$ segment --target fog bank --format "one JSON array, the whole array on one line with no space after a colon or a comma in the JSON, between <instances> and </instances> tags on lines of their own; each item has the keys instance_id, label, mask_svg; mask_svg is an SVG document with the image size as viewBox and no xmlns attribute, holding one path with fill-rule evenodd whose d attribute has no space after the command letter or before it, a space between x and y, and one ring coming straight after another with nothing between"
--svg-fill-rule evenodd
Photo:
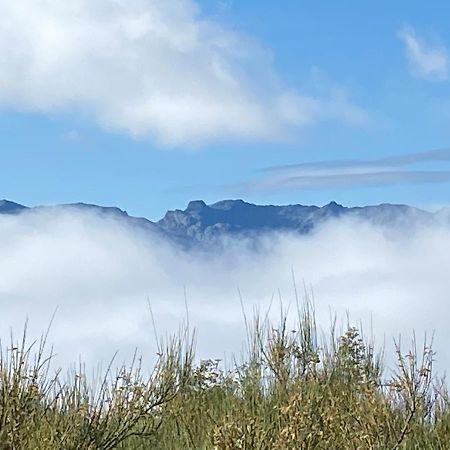
<instances>
[{"instance_id":1,"label":"fog bank","mask_svg":"<svg viewBox=\"0 0 450 450\"><path fill-rule=\"evenodd\" d=\"M372 319L375 337L381 346L385 337L388 348L392 347L392 338L416 330L419 337L426 331L436 331L435 346L439 369L450 368L450 351L446 345L450 338L448 325L450 288L450 229L437 225L404 231L383 230L360 222L336 220L328 223L309 236L282 234L264 237L260 250L256 251L244 241L235 239L225 250L214 253L183 251L168 243L130 227L123 222L87 212L54 209L28 212L15 216L0 216L0 338L8 339L10 327L17 335L22 330L25 319L29 318L30 337L34 337L44 331L53 313L58 310L48 338L58 355L58 363L66 365L80 357L89 364L108 360L119 349L119 360L129 360L135 347L151 362L157 350L147 300L151 303L158 335L175 333L186 316L186 303L191 326L198 328L198 357L222 358L240 352L245 334L243 317L238 290L241 294L244 307L250 316L255 305L263 312L271 306L274 319L279 316L279 297L291 314L295 313L294 273L301 296L304 286L313 290L319 325L328 329L330 310L343 319L347 311L355 321L361 319L367 329Z\"/></svg>"}]
</instances>

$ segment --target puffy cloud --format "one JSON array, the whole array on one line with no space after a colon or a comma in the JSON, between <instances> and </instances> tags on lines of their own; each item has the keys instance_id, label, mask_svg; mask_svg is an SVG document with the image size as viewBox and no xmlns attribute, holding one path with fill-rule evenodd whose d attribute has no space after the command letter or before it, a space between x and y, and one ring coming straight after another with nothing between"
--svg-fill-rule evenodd
<instances>
[{"instance_id":1,"label":"puffy cloud","mask_svg":"<svg viewBox=\"0 0 450 450\"><path fill-rule=\"evenodd\" d=\"M399 31L398 36L404 44L410 70L413 75L422 78L433 80L446 80L448 77L448 68L449 64L448 55L446 48L440 45L433 46L426 42L418 36L413 28L409 27L405 27Z\"/></svg>"},{"instance_id":2,"label":"puffy cloud","mask_svg":"<svg viewBox=\"0 0 450 450\"><path fill-rule=\"evenodd\" d=\"M119 349L119 360L129 359L135 347L139 348L148 364L156 351L147 300L151 301L158 334L174 333L185 316L185 289L191 325L198 327L199 356L221 358L234 352L239 356L245 332L237 288L241 292L245 308L250 316L256 304L263 313L279 294L293 315L295 308L292 268L300 285L304 282L313 288L319 324L326 329L329 324L329 311L335 311L343 318L348 311L353 320L361 319L368 328L372 317L375 337L381 346L385 336L388 349L391 344L391 337L409 333L414 328L419 333L436 330L438 368L450 368L450 352L446 343L450 337L447 316L450 282L447 272L450 265L450 230L440 225L423 227L407 233L374 228L366 224L348 221L331 222L307 237L283 234L266 238L258 252L241 240L230 241L228 249L217 254L184 251L108 217L68 210L62 211L49 210L0 217L0 329L3 340L8 338L10 326L18 333L27 315L30 320L30 334L34 336L44 329L54 311L58 309L49 339L53 343L62 363L76 360L79 354L90 365L99 359L106 361ZM271 311L277 319L279 309L274 303Z\"/></svg>"},{"instance_id":3,"label":"puffy cloud","mask_svg":"<svg viewBox=\"0 0 450 450\"><path fill-rule=\"evenodd\" d=\"M165 146L192 145L215 139L277 139L290 127L310 125L320 120L332 119L351 125L366 124L369 119L365 111L352 103L344 92L335 92L320 98L301 95L283 87L273 68L270 53L252 39L203 16L197 4L192 0L73 0L69 2L54 0L0 0L0 107L44 113L76 111L95 120L105 128L138 136L149 136Z\"/></svg>"}]
</instances>

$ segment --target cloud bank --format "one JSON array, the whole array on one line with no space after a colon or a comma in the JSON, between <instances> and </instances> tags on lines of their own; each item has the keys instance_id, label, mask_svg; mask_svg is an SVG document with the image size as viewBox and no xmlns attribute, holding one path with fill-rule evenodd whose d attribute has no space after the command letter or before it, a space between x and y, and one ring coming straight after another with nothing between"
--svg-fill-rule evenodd
<instances>
[{"instance_id":1,"label":"cloud bank","mask_svg":"<svg viewBox=\"0 0 450 450\"><path fill-rule=\"evenodd\" d=\"M286 234L268 237L258 252L243 241L231 242L228 249L216 255L181 251L171 245L138 232L113 219L69 210L29 212L16 216L0 216L0 338L8 339L10 327L19 332L27 315L30 321L30 334L36 336L45 328L54 310L58 309L49 339L53 343L61 365L76 360L79 355L91 365L100 359L107 361L119 349L119 360L129 360L136 346L143 353L146 361L151 361L156 351L147 300L151 301L158 334L174 333L185 316L185 291L191 325L198 327L199 357L222 358L241 351L245 334L240 302L237 292L239 287L248 315L256 305L264 312L275 298L271 313L278 318L278 296L295 311L295 301L292 279L292 269L300 286L304 282L314 290L319 324L327 330L330 310L344 317L347 311L354 320L361 319L368 328L372 316L375 336L381 345L385 337L389 349L392 336L410 333L413 328L419 333L436 330L436 349L438 353L438 367L450 369L450 352L447 343L450 338L447 313L449 302L450 230L442 226L424 227L406 233L377 229L362 223L343 221L330 222L313 234L303 237Z\"/></svg>"},{"instance_id":2,"label":"cloud bank","mask_svg":"<svg viewBox=\"0 0 450 450\"><path fill-rule=\"evenodd\" d=\"M333 120L352 125L366 125L369 120L368 114L350 100L345 90L335 89L322 98L301 94L283 85L274 70L270 53L252 39L203 16L198 5L192 0L73 0L69 2L54 0L0 0L0 107L49 114L76 112L95 121L105 128L139 137L150 137L165 146L195 145L217 139L279 139L290 128L311 125L322 120Z\"/></svg>"},{"instance_id":3,"label":"cloud bank","mask_svg":"<svg viewBox=\"0 0 450 450\"><path fill-rule=\"evenodd\" d=\"M447 49L441 45L434 45L430 44L416 34L414 28L408 27L404 27L398 33L398 37L403 42L411 74L417 77L432 80L448 80L449 61Z\"/></svg>"}]
</instances>

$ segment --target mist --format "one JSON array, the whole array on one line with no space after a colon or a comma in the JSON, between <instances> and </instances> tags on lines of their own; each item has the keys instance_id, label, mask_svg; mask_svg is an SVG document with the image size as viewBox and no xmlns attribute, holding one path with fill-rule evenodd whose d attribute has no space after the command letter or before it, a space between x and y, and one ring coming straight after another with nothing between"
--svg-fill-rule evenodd
<instances>
[{"instance_id":1,"label":"mist","mask_svg":"<svg viewBox=\"0 0 450 450\"><path fill-rule=\"evenodd\" d=\"M450 230L443 225L424 226L405 231L379 228L351 220L332 220L309 235L279 234L263 237L257 250L244 239L232 239L219 251L183 250L160 238L131 227L120 220L74 209L54 209L30 210L17 216L0 215L0 337L4 343L9 339L10 330L19 337L27 318L29 339L39 337L55 314L48 339L53 344L57 363L66 366L81 359L89 365L106 364L118 350L117 361L130 361L135 348L144 356L144 364L151 365L157 350L156 337L177 333L180 323L189 319L189 325L197 330L198 357L230 360L233 354L239 356L245 339L243 307L249 317L257 307L263 314L269 310L275 321L279 316L281 302L289 317L296 315L294 278L300 298L307 291L313 295L319 326L326 331L330 324L330 315L336 313L339 321L361 322L367 332L372 327L376 343L392 349L392 339L402 334L406 341L414 329L420 339L425 332L434 333L437 367L441 372L450 368L448 309L450 293ZM153 312L155 329L152 323L149 303Z\"/></svg>"}]
</instances>

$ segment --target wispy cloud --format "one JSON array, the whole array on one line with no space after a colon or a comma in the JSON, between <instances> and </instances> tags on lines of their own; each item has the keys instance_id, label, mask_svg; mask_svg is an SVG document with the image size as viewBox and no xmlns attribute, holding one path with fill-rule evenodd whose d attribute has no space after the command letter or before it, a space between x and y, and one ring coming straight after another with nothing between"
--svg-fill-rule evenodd
<instances>
[{"instance_id":1,"label":"wispy cloud","mask_svg":"<svg viewBox=\"0 0 450 450\"><path fill-rule=\"evenodd\" d=\"M149 137L166 146L195 145L216 139L272 140L282 138L293 128L310 126L322 120L333 120L350 125L367 124L368 112L353 103L349 95L340 90L320 96L314 96L285 87L273 66L271 54L253 38L232 30L215 19L205 17L195 0L142 1L86 0L58 1L0 0L0 107L49 113L71 110L82 113L106 128L139 137Z\"/></svg>"},{"instance_id":2,"label":"wispy cloud","mask_svg":"<svg viewBox=\"0 0 450 450\"><path fill-rule=\"evenodd\" d=\"M450 162L450 149L439 149L425 152L419 152L367 160L338 160L311 162L305 162L297 164L267 167L261 170L262 176L249 182L244 186L251 191L266 191L284 189L313 189L355 187L386 186L404 184L437 183L450 181L450 167L448 170L423 168L424 163Z\"/></svg>"},{"instance_id":3,"label":"wispy cloud","mask_svg":"<svg viewBox=\"0 0 450 450\"><path fill-rule=\"evenodd\" d=\"M387 186L407 184L433 183L446 182L450 181L450 171L380 171L378 172L348 173L329 175L304 175L294 176L264 180L253 184L251 189L262 190L273 190L286 188L303 189L321 189L325 188L358 187Z\"/></svg>"},{"instance_id":4,"label":"wispy cloud","mask_svg":"<svg viewBox=\"0 0 450 450\"><path fill-rule=\"evenodd\" d=\"M410 71L412 75L421 78L433 80L444 80L448 79L449 60L447 50L444 46L438 44L434 45L427 42L416 34L414 28L410 27L404 27L398 32L398 36L404 44Z\"/></svg>"},{"instance_id":5,"label":"wispy cloud","mask_svg":"<svg viewBox=\"0 0 450 450\"><path fill-rule=\"evenodd\" d=\"M314 162L305 162L296 164L273 166L261 169L262 172L279 172L281 171L307 169L312 170L335 169L344 169L366 167L400 167L410 165L417 163L430 162L450 162L450 149L437 149L428 151L410 153L373 159L343 160L330 160Z\"/></svg>"}]
</instances>

